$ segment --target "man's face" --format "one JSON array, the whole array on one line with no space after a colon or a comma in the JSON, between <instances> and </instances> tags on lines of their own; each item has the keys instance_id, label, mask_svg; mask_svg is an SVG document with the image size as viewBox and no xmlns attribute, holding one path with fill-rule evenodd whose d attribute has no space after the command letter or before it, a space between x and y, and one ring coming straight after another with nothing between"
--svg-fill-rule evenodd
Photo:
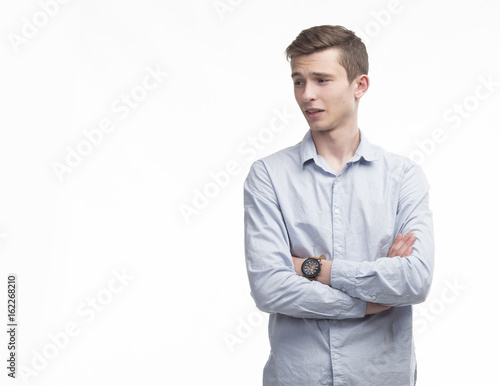
<instances>
[{"instance_id":1,"label":"man's face","mask_svg":"<svg viewBox=\"0 0 500 386\"><path fill-rule=\"evenodd\" d=\"M331 48L308 55L302 55L291 59L292 78L294 82L294 88L295 98L310 126L313 131L329 131L341 126L356 124L357 108L357 97L359 93L357 89L357 78L349 85L346 71L339 61L340 51L336 48Z\"/></svg>"}]
</instances>

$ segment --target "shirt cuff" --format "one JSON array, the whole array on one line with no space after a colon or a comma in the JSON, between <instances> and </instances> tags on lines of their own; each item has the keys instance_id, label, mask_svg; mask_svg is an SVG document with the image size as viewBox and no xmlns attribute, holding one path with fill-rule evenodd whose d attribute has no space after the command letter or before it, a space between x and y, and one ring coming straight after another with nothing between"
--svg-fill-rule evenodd
<instances>
[{"instance_id":1,"label":"shirt cuff","mask_svg":"<svg viewBox=\"0 0 500 386\"><path fill-rule=\"evenodd\" d=\"M356 292L356 287L355 283L356 273L357 269L355 264L351 262L344 260L335 259L332 261L331 274L331 287L339 290L351 296L355 296Z\"/></svg>"},{"instance_id":2,"label":"shirt cuff","mask_svg":"<svg viewBox=\"0 0 500 386\"><path fill-rule=\"evenodd\" d=\"M361 318L365 317L366 313L366 308L367 302L360 299L351 297L345 294L345 299L343 302L343 308L342 317L343 319L354 318Z\"/></svg>"}]
</instances>

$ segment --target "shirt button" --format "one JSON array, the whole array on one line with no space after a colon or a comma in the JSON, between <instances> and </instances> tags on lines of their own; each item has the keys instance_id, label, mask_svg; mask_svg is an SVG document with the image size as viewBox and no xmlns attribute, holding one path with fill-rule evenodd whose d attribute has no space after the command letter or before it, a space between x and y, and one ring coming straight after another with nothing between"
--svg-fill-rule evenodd
<instances>
[{"instance_id":1,"label":"shirt button","mask_svg":"<svg viewBox=\"0 0 500 386\"><path fill-rule=\"evenodd\" d=\"M336 249L339 253L340 251L341 253L342 249L341 247L337 247Z\"/></svg>"},{"instance_id":2,"label":"shirt button","mask_svg":"<svg viewBox=\"0 0 500 386\"><path fill-rule=\"evenodd\" d=\"M339 209L335 209L334 211L336 214L340 213L340 210Z\"/></svg>"},{"instance_id":3,"label":"shirt button","mask_svg":"<svg viewBox=\"0 0 500 386\"><path fill-rule=\"evenodd\" d=\"M377 297L374 295L370 298L372 298L372 300L376 300Z\"/></svg>"},{"instance_id":4,"label":"shirt button","mask_svg":"<svg viewBox=\"0 0 500 386\"><path fill-rule=\"evenodd\" d=\"M338 354L334 354L333 357L334 359L338 359L339 357L339 355Z\"/></svg>"},{"instance_id":5,"label":"shirt button","mask_svg":"<svg viewBox=\"0 0 500 386\"><path fill-rule=\"evenodd\" d=\"M335 326L338 322L338 320L333 320L332 322Z\"/></svg>"},{"instance_id":6,"label":"shirt button","mask_svg":"<svg viewBox=\"0 0 500 386\"><path fill-rule=\"evenodd\" d=\"M336 182L339 182L340 178L341 177L337 177L336 180Z\"/></svg>"},{"instance_id":7,"label":"shirt button","mask_svg":"<svg viewBox=\"0 0 500 386\"><path fill-rule=\"evenodd\" d=\"M347 291L345 290L347 289L343 288L340 290L345 293Z\"/></svg>"}]
</instances>

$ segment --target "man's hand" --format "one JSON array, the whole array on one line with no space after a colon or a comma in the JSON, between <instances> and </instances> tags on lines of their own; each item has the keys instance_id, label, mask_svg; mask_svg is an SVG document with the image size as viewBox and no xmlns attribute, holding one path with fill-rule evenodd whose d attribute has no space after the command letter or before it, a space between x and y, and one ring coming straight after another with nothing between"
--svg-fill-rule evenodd
<instances>
[{"instance_id":1,"label":"man's hand","mask_svg":"<svg viewBox=\"0 0 500 386\"><path fill-rule=\"evenodd\" d=\"M408 232L403 238L403 234L399 234L390 249L388 253L388 257L393 257L398 256L405 257L410 256L413 250L412 246L416 239L412 232Z\"/></svg>"},{"instance_id":2,"label":"man's hand","mask_svg":"<svg viewBox=\"0 0 500 386\"><path fill-rule=\"evenodd\" d=\"M413 249L412 247L416 239L416 238L411 231L404 236L402 234L398 235L388 253L388 257L393 257L397 256L406 257L412 254ZM316 280L326 285L330 285L330 281L331 261L327 260L321 260L322 268ZM389 309L392 307L382 305L375 303L367 302L366 311L365 315L375 314ZM295 271L299 276L303 276L301 269L302 264L305 259L296 257L292 257Z\"/></svg>"},{"instance_id":3,"label":"man's hand","mask_svg":"<svg viewBox=\"0 0 500 386\"><path fill-rule=\"evenodd\" d=\"M413 250L412 246L416 239L416 238L411 231L404 236L401 234L399 234L390 249L387 257L393 257L398 256L405 257L410 256ZM367 302L366 311L365 315L370 315L378 313L387 310L391 308L390 306L385 306L380 304Z\"/></svg>"},{"instance_id":4,"label":"man's hand","mask_svg":"<svg viewBox=\"0 0 500 386\"><path fill-rule=\"evenodd\" d=\"M367 302L365 315L370 315L378 313L386 310L391 308L391 306L386 306L375 303Z\"/></svg>"}]
</instances>

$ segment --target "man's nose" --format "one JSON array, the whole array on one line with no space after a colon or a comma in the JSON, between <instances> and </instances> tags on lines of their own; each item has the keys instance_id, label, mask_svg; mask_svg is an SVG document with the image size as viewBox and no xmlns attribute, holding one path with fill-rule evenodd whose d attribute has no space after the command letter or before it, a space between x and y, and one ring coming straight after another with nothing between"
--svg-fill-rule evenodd
<instances>
[{"instance_id":1,"label":"man's nose","mask_svg":"<svg viewBox=\"0 0 500 386\"><path fill-rule=\"evenodd\" d=\"M316 100L317 96L315 86L314 88L314 84L312 84L309 82L307 82L304 86L304 91L302 95L302 100L305 102Z\"/></svg>"}]
</instances>

